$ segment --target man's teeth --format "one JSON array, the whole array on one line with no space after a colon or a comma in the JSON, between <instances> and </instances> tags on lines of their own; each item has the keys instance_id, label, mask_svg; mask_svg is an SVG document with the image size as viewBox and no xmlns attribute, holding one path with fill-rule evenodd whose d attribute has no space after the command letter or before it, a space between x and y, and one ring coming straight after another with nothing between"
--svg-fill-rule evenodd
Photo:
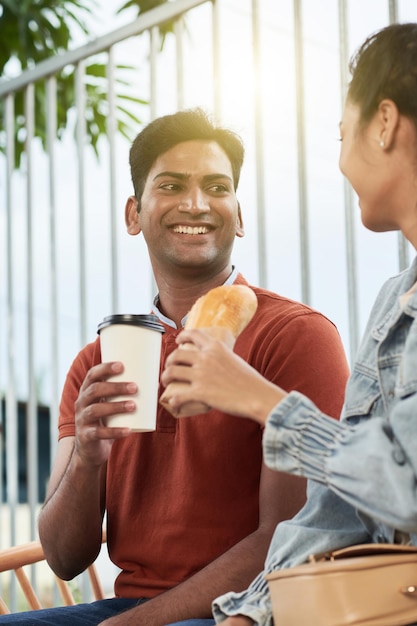
<instances>
[{"instance_id":1,"label":"man's teeth","mask_svg":"<svg viewBox=\"0 0 417 626\"><path fill-rule=\"evenodd\" d=\"M178 226L174 228L174 232L184 234L193 235L204 234L208 233L208 228L203 226L194 227L188 226Z\"/></svg>"}]
</instances>

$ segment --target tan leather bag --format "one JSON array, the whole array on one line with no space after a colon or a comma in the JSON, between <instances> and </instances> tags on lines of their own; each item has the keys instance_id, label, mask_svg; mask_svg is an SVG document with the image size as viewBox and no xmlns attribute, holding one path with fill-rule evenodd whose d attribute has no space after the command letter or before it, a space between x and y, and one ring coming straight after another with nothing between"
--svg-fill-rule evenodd
<instances>
[{"instance_id":1,"label":"tan leather bag","mask_svg":"<svg viewBox=\"0 0 417 626\"><path fill-rule=\"evenodd\" d=\"M310 562L291 568L275 571L266 576L270 591L275 626L403 626L417 623L417 547L388 544L361 544L326 554L310 557Z\"/></svg>"}]
</instances>

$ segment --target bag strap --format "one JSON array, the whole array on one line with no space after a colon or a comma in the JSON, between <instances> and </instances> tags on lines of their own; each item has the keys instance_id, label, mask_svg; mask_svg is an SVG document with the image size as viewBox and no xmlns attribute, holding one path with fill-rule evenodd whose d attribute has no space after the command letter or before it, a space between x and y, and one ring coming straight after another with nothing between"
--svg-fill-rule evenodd
<instances>
[{"instance_id":1,"label":"bag strap","mask_svg":"<svg viewBox=\"0 0 417 626\"><path fill-rule=\"evenodd\" d=\"M330 561L342 558L344 558L360 556L392 554L417 553L417 546L398 544L368 543L366 544L360 544L339 549L333 551L329 551L317 554L313 554L309 556L309 562Z\"/></svg>"}]
</instances>

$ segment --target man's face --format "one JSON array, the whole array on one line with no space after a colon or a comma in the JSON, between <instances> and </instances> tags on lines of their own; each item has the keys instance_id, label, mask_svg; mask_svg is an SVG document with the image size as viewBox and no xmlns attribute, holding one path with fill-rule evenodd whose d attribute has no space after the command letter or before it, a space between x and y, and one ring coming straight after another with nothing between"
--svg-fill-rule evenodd
<instances>
[{"instance_id":1,"label":"man's face","mask_svg":"<svg viewBox=\"0 0 417 626\"><path fill-rule=\"evenodd\" d=\"M216 142L200 141L188 141L178 144L159 156L149 172L141 199L141 209L138 217L138 229L143 232L154 267L162 271L172 268L191 268L195 269L209 267L214 271L221 269L229 262L235 236L243 236L243 230L238 202L235 194L231 164L226 154Z\"/></svg>"}]
</instances>

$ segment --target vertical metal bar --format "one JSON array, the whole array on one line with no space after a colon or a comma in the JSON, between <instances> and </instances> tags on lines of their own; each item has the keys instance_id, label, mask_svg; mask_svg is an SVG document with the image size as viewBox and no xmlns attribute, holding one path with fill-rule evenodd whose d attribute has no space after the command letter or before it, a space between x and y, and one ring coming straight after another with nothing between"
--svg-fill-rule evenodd
<instances>
[{"instance_id":1,"label":"vertical metal bar","mask_svg":"<svg viewBox=\"0 0 417 626\"><path fill-rule=\"evenodd\" d=\"M108 87L108 97L109 113L107 119L107 135L109 144L110 198L110 218L111 280L111 306L114 313L118 310L118 247L116 209L116 136L117 129L116 112L115 75L115 67L114 50L112 46L108 53L107 73Z\"/></svg>"},{"instance_id":2,"label":"vertical metal bar","mask_svg":"<svg viewBox=\"0 0 417 626\"><path fill-rule=\"evenodd\" d=\"M298 171L299 210L300 228L300 248L302 301L308 304L311 304L309 257L309 239L308 216L306 165L305 130L304 119L304 98L303 89L304 83L303 60L303 40L302 17L302 5L301 0L294 0L294 36L295 42L296 94L297 133Z\"/></svg>"},{"instance_id":3,"label":"vertical metal bar","mask_svg":"<svg viewBox=\"0 0 417 626\"><path fill-rule=\"evenodd\" d=\"M27 279L27 339L28 361L28 395L26 420L27 452L27 478L30 519L30 533L31 539L35 539L36 529L35 511L38 501L38 457L37 444L38 440L36 382L35 378L34 349L34 253L33 233L34 215L33 196L33 141L35 129L34 99L35 93L35 85L30 82L25 91L26 144L25 148L27 163L26 202L27 252L27 265L26 269Z\"/></svg>"},{"instance_id":4,"label":"vertical metal bar","mask_svg":"<svg viewBox=\"0 0 417 626\"><path fill-rule=\"evenodd\" d=\"M3 480L3 471L4 466L3 462L4 442L4 432L3 425L5 421L5 399L2 394L0 397L0 537L4 537L3 522L3 513L2 515L3 507L3 489L4 485ZM0 579L0 592L3 596L3 585ZM1 540L0 541L0 546L3 547Z\"/></svg>"},{"instance_id":5,"label":"vertical metal bar","mask_svg":"<svg viewBox=\"0 0 417 626\"><path fill-rule=\"evenodd\" d=\"M86 133L85 102L85 87L84 83L85 73L85 61L80 61L77 65L75 73L75 86L77 117L76 133L77 155L78 179L79 226L79 235L80 283L79 287L80 291L80 340L83 346L87 340L87 316L86 312L87 308L86 287L86 263L85 208L85 158L84 154Z\"/></svg>"},{"instance_id":6,"label":"vertical metal bar","mask_svg":"<svg viewBox=\"0 0 417 626\"><path fill-rule=\"evenodd\" d=\"M14 545L16 541L16 531L18 492L18 419L16 393L15 334L14 319L15 319L14 302L13 261L13 203L12 180L15 158L14 103L14 95L7 95L5 102L6 154L6 208L7 284L7 381L6 404L6 447L7 501L9 509L10 525L10 544ZM10 597L11 611L16 610L17 598L16 583L14 577L10 589Z\"/></svg>"},{"instance_id":7,"label":"vertical metal bar","mask_svg":"<svg viewBox=\"0 0 417 626\"><path fill-rule=\"evenodd\" d=\"M34 345L35 341L34 306L34 253L33 230L34 221L33 186L33 142L35 130L35 83L30 83L25 90L25 101L24 105L26 128L26 138L25 147L27 172L26 177L26 212L27 246L26 268L27 282L27 339L28 393L25 418L26 430L27 490L29 509L29 521L30 539L36 539L36 509L38 502L38 430L37 407L37 395L35 373L35 350ZM33 566L30 573L32 584L36 586L36 570Z\"/></svg>"},{"instance_id":8,"label":"vertical metal bar","mask_svg":"<svg viewBox=\"0 0 417 626\"><path fill-rule=\"evenodd\" d=\"M410 262L409 255L409 249L407 240L401 232L398 232L398 256L399 272L407 268ZM389 16L389 24L398 23L398 4L397 0L388 0Z\"/></svg>"},{"instance_id":9,"label":"vertical metal bar","mask_svg":"<svg viewBox=\"0 0 417 626\"><path fill-rule=\"evenodd\" d=\"M261 25L259 5L259 0L252 0L252 27L253 49L253 69L254 91L253 99L254 105L254 123L256 174L257 229L258 247L258 278L260 287L268 288L267 261L266 223L265 208L265 185L264 176L265 168L264 164L263 125L262 103L263 99L262 94L262 75L261 70L262 66L261 49Z\"/></svg>"},{"instance_id":10,"label":"vertical metal bar","mask_svg":"<svg viewBox=\"0 0 417 626\"><path fill-rule=\"evenodd\" d=\"M157 115L157 60L159 45L159 30L157 26L154 27L149 30L150 44L150 52L149 56L150 64L150 117L152 121Z\"/></svg>"},{"instance_id":11,"label":"vertical metal bar","mask_svg":"<svg viewBox=\"0 0 417 626\"><path fill-rule=\"evenodd\" d=\"M212 0L212 52L213 74L212 81L213 79L213 108L216 118L220 118L221 104L222 104L221 97L221 79L220 46L220 13L219 2L216 0Z\"/></svg>"},{"instance_id":12,"label":"vertical metal bar","mask_svg":"<svg viewBox=\"0 0 417 626\"><path fill-rule=\"evenodd\" d=\"M184 61L183 57L184 53L183 48L183 39L184 27L183 18L181 15L175 22L174 29L175 33L176 53L176 73L177 95L177 107L180 111L184 106Z\"/></svg>"},{"instance_id":13,"label":"vertical metal bar","mask_svg":"<svg viewBox=\"0 0 417 626\"><path fill-rule=\"evenodd\" d=\"M77 156L78 166L78 190L79 212L79 244L80 272L79 284L80 292L80 336L81 344L84 345L87 341L87 296L86 292L87 274L86 251L86 213L85 190L86 183L85 172L86 119L86 93L85 80L86 60L84 59L77 64L75 74L75 87L77 118L76 131ZM81 575L81 591L83 599L87 599L88 593L87 584L85 579L85 575Z\"/></svg>"},{"instance_id":14,"label":"vertical metal bar","mask_svg":"<svg viewBox=\"0 0 417 626\"><path fill-rule=\"evenodd\" d=\"M51 460L55 457L57 445L57 432L59 405L59 385L58 381L59 361L58 328L58 288L57 265L57 237L56 214L57 209L56 190L55 147L57 132L57 94L56 77L52 76L46 80L46 141L48 160L48 171L49 221L50 253L49 265L50 277L50 314L51 322L50 326L51 338L51 373L50 424L49 423Z\"/></svg>"},{"instance_id":15,"label":"vertical metal bar","mask_svg":"<svg viewBox=\"0 0 417 626\"><path fill-rule=\"evenodd\" d=\"M50 242L49 253L50 295L50 330L51 350L50 354L51 364L51 393L49 403L50 471L52 465L52 461L55 457L57 448L57 438L59 407L59 385L58 381L59 361L58 318L58 287L57 264L57 234L56 217L57 211L56 188L55 145L57 134L57 85L56 76L54 75L46 79L46 145L48 161L48 188L49 210L49 238ZM58 593L54 585L53 594L53 602L58 602Z\"/></svg>"},{"instance_id":16,"label":"vertical metal bar","mask_svg":"<svg viewBox=\"0 0 417 626\"><path fill-rule=\"evenodd\" d=\"M397 0L388 0L389 10L389 21L390 23L394 23L398 22L398 4Z\"/></svg>"},{"instance_id":17,"label":"vertical metal bar","mask_svg":"<svg viewBox=\"0 0 417 626\"><path fill-rule=\"evenodd\" d=\"M5 448L4 435L5 413L6 415L5 402L5 392L4 389L0 392L0 550L2 546L1 536L4 536L3 525L3 519L4 477L4 469L3 456ZM6 349L7 345L6 340L6 318L3 320L3 308L0 302L0 385L4 385L2 364L3 362L3 351L5 359L7 355ZM0 280L6 287L7 279L7 250L6 229L0 231L0 246L1 254L0 265L3 269L0 275ZM5 98L1 98L0 102L3 108L3 114L1 121L4 130L7 134L5 114ZM7 178L7 169L6 160L4 160L4 170L5 178ZM2 581L0 581L0 593L3 593L3 588ZM6 210L6 196L4 196L4 210ZM7 190L4 186L4 194ZM6 291L4 296L7 297ZM8 371L6 366L5 371Z\"/></svg>"},{"instance_id":18,"label":"vertical metal bar","mask_svg":"<svg viewBox=\"0 0 417 626\"><path fill-rule=\"evenodd\" d=\"M156 26L149 30L150 44L150 52L149 56L150 60L150 117L152 121L157 115L157 59L160 39L159 28ZM151 299L157 292L157 287L152 268L150 268L150 295Z\"/></svg>"},{"instance_id":19,"label":"vertical metal bar","mask_svg":"<svg viewBox=\"0 0 417 626\"><path fill-rule=\"evenodd\" d=\"M357 269L356 246L354 226L353 195L352 189L348 181L344 179L345 230L347 262L348 311L349 321L349 336L350 358L353 363L359 343L359 322L358 305L357 282ZM342 103L344 103L346 95L348 82L348 61L349 57L348 48L348 31L347 8L345 0L339 0L339 29L341 89Z\"/></svg>"}]
</instances>

